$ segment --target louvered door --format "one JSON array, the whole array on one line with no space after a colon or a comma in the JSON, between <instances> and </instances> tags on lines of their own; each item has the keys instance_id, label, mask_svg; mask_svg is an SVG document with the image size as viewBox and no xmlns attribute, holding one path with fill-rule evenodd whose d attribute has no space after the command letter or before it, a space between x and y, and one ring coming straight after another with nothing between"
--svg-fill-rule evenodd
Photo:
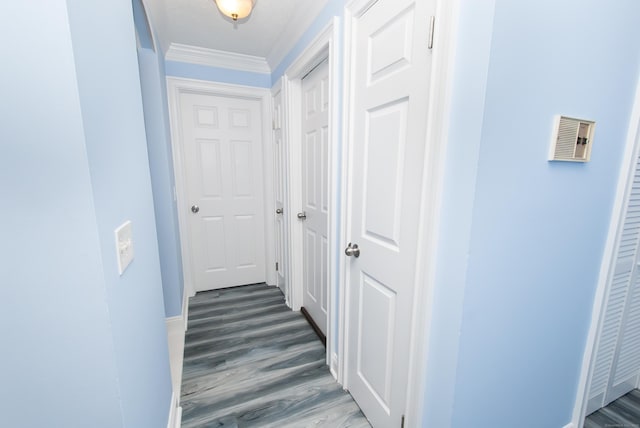
<instances>
[{"instance_id":1,"label":"louvered door","mask_svg":"<svg viewBox=\"0 0 640 428\"><path fill-rule=\"evenodd\" d=\"M628 189L623 218L619 232L614 262L611 270L604 310L599 333L589 393L587 409L588 414L608 404L636 387L640 370L640 278L638 266L638 247L640 243L640 157L638 157Z\"/></svg>"}]
</instances>

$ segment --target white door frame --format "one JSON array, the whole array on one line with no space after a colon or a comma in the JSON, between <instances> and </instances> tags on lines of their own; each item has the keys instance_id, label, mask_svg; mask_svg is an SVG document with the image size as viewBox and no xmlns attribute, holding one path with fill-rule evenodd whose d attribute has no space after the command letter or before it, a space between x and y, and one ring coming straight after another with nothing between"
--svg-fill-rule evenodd
<instances>
[{"instance_id":1,"label":"white door frame","mask_svg":"<svg viewBox=\"0 0 640 428\"><path fill-rule=\"evenodd\" d=\"M623 224L624 205L632 171L640 149L640 77L639 75L634 104L630 118L625 150L620 172L617 189L610 222L608 235L604 250L600 272L592 310L591 322L583 356L581 371L571 423L564 428L583 428L594 363L594 359L599 340L599 334L600 326L603 321L604 306L606 302L607 286L613 273L616 253L615 249L617 245L619 231Z\"/></svg>"},{"instance_id":2,"label":"white door frame","mask_svg":"<svg viewBox=\"0 0 640 428\"><path fill-rule=\"evenodd\" d=\"M280 129L283 147L285 152L283 162L281 166L281 177L284 182L282 191L283 207L283 214L282 212L284 226L283 247L283 253L282 257L286 262L285 267L285 284L284 286L285 302L290 308L291 285L290 274L291 268L289 235L290 235L291 210L289 208L289 176L289 162L287 132L287 115L285 111L286 106L285 93L285 88L283 84L283 79L279 79L272 87L270 91L272 106L272 128L274 133L276 129ZM281 102L279 112L276 112L273 108L274 96L280 91ZM275 180L275 165L277 153L274 152L274 208L275 206L275 189L278 184Z\"/></svg>"},{"instance_id":3,"label":"white door frame","mask_svg":"<svg viewBox=\"0 0 640 428\"><path fill-rule=\"evenodd\" d=\"M336 378L338 361L334 345L335 330L332 321L336 312L335 297L337 270L334 256L339 246L337 232L340 219L338 198L339 192L338 186L341 172L338 168L340 157L337 132L338 114L337 101L339 97L336 83L339 79L339 70L337 66L338 52L337 44L339 27L337 18L333 18L330 22L288 68L282 78L282 92L286 119L285 139L288 150L288 198L289 258L289 276L290 292L289 301L293 310L299 310L303 303L304 264L303 253L303 224L293 215L302 209L302 152L300 143L302 128L301 116L302 100L302 78L324 59L328 59L329 75L329 143L328 165L330 182L328 188L329 213L328 248L327 259L328 263L327 316L327 363Z\"/></svg>"},{"instance_id":4,"label":"white door frame","mask_svg":"<svg viewBox=\"0 0 640 428\"><path fill-rule=\"evenodd\" d=\"M261 109L263 154L264 192L265 250L265 260L266 266L265 279L269 285L275 284L275 232L274 228L275 220L273 166L273 147L271 135L271 108L270 93L268 89L173 77L167 77L168 100L171 132L171 142L175 183L175 196L177 207L183 266L184 292L191 296L195 295L194 272L190 238L188 231L187 219L189 214L187 208L191 204L187 199L187 185L184 161L183 140L181 129L180 95L184 93L240 98L259 101Z\"/></svg>"},{"instance_id":5,"label":"white door frame","mask_svg":"<svg viewBox=\"0 0 640 428\"><path fill-rule=\"evenodd\" d=\"M459 0L435 0L436 6L435 14L436 18L430 85L427 135L425 140L426 144L421 202L421 220L418 232L419 237L412 322L410 337L410 352L405 419L406 426L419 426L423 417L421 411L423 404L429 340L435 276L434 277L442 189L448 133L451 97L451 84L453 71ZM353 64L355 57L352 44L358 19L378 0L351 0L345 7L344 56L344 68L343 151L343 216L342 221L343 225L340 242L345 243L349 241L352 210L351 202L352 170L352 130L351 123L353 102L352 98ZM345 257L339 257L340 277L339 292L340 300L338 327L339 337L339 362L346 362L346 355L356 344L351 343L348 334L349 306L347 288L350 266ZM348 390L347 373L351 368L342 363L338 372L338 379Z\"/></svg>"}]
</instances>

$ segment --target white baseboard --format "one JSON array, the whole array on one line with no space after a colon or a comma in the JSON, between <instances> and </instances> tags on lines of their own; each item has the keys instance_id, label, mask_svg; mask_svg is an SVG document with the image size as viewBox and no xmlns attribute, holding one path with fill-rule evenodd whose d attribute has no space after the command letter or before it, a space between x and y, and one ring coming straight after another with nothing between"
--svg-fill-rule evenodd
<instances>
[{"instance_id":1,"label":"white baseboard","mask_svg":"<svg viewBox=\"0 0 640 428\"><path fill-rule=\"evenodd\" d=\"M182 313L182 317L184 325L184 331L186 331L188 327L188 306L189 298L188 294L185 289L183 292Z\"/></svg>"},{"instance_id":2,"label":"white baseboard","mask_svg":"<svg viewBox=\"0 0 640 428\"><path fill-rule=\"evenodd\" d=\"M169 358L173 391L176 396L180 398L181 387L185 333L183 320L182 316L178 316L174 317L166 318L166 325L168 338Z\"/></svg>"},{"instance_id":3,"label":"white baseboard","mask_svg":"<svg viewBox=\"0 0 640 428\"><path fill-rule=\"evenodd\" d=\"M176 316L172 317L169 317L165 319L167 329L167 333L170 335L175 332L178 331L182 330L183 322L183 317L181 316Z\"/></svg>"},{"instance_id":4,"label":"white baseboard","mask_svg":"<svg viewBox=\"0 0 640 428\"><path fill-rule=\"evenodd\" d=\"M575 424L574 426L573 422L571 422L569 423L562 428L575 428Z\"/></svg>"},{"instance_id":5,"label":"white baseboard","mask_svg":"<svg viewBox=\"0 0 640 428\"><path fill-rule=\"evenodd\" d=\"M330 367L330 372L334 378L334 379L338 380L338 374L337 376L338 370L338 358L337 356L334 352L331 356L330 364L329 369Z\"/></svg>"},{"instance_id":6,"label":"white baseboard","mask_svg":"<svg viewBox=\"0 0 640 428\"><path fill-rule=\"evenodd\" d=\"M171 399L169 415L167 424L167 428L181 428L182 408L178 404L175 392L174 392Z\"/></svg>"}]
</instances>

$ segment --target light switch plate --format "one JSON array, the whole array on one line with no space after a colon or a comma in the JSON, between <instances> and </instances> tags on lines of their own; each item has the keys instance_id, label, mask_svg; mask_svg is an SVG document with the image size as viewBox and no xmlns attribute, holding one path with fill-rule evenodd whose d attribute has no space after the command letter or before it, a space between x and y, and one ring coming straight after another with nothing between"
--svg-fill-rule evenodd
<instances>
[{"instance_id":1,"label":"light switch plate","mask_svg":"<svg viewBox=\"0 0 640 428\"><path fill-rule=\"evenodd\" d=\"M132 236L132 226L131 221L127 221L115 230L116 247L118 264L118 271L121 276L134 257L134 252Z\"/></svg>"}]
</instances>

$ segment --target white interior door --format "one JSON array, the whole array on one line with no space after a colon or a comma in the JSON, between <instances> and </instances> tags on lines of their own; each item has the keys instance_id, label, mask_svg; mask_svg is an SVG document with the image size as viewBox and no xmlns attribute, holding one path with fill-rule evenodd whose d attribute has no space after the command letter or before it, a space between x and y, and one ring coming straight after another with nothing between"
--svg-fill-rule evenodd
<instances>
[{"instance_id":1,"label":"white interior door","mask_svg":"<svg viewBox=\"0 0 640 428\"><path fill-rule=\"evenodd\" d=\"M189 239L191 246L193 280L196 291L200 291L253 283L264 282L266 277L265 265L264 190L263 163L261 133L261 108L258 100L189 93L183 93L180 97L181 126L183 146L185 176L189 206L181 208L189 211L188 218Z\"/></svg>"},{"instance_id":2,"label":"white interior door","mask_svg":"<svg viewBox=\"0 0 640 428\"><path fill-rule=\"evenodd\" d=\"M348 292L347 387L374 427L400 427L406 404L410 343L418 245L418 232L425 149L426 127L431 56L427 47L430 1L404 0L379 0L355 20L353 29L352 62L352 109L350 113L351 143L351 163L350 188L351 210L348 235L353 245L348 266L347 288Z\"/></svg>"},{"instance_id":3,"label":"white interior door","mask_svg":"<svg viewBox=\"0 0 640 428\"><path fill-rule=\"evenodd\" d=\"M328 63L326 59L302 79L302 139L302 196L304 217L303 218L303 267L304 271L303 296L303 305L320 330L326 335L327 331L327 321L328 265L327 261L328 247L328 138L329 134L328 123L329 100L328 95Z\"/></svg>"},{"instance_id":4,"label":"white interior door","mask_svg":"<svg viewBox=\"0 0 640 428\"><path fill-rule=\"evenodd\" d=\"M291 213L285 212L286 186L287 175L285 170L287 163L287 154L283 137L283 114L282 91L278 89L273 96L273 134L275 147L274 162L275 181L276 235L276 282L288 301L289 299L289 292L287 280L288 259L287 258L287 247L288 237L286 223L286 219Z\"/></svg>"}]
</instances>

